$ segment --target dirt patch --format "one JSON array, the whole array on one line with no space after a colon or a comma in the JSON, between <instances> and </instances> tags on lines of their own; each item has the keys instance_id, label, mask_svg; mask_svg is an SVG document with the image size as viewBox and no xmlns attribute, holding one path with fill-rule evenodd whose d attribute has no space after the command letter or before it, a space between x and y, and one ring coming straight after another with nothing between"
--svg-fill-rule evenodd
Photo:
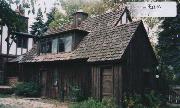
<instances>
[{"instance_id":1,"label":"dirt patch","mask_svg":"<svg viewBox=\"0 0 180 108\"><path fill-rule=\"evenodd\" d=\"M11 97L9 98L0 98L0 108L68 108L68 104L67 103L63 103L53 100L45 100L41 99L35 100L23 99Z\"/></svg>"}]
</instances>

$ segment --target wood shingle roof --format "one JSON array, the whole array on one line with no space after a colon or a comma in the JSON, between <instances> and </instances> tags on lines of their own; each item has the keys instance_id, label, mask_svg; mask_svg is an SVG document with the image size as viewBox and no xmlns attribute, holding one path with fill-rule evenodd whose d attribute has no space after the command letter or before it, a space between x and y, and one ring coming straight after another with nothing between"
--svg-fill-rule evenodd
<instances>
[{"instance_id":1,"label":"wood shingle roof","mask_svg":"<svg viewBox=\"0 0 180 108\"><path fill-rule=\"evenodd\" d=\"M115 25L122 15L125 9L121 9L123 10L108 13L95 17L92 18L88 18L80 24L77 28L81 30L85 30L89 32L89 34L83 38L83 39L75 50L71 52L67 53L50 54L42 55L38 55L37 52L37 46L34 46L28 53L24 54L19 61L20 63L31 62L38 62L55 61L59 61L81 59L87 59L88 62L104 61L121 59L121 58L133 36L141 22L142 21L131 22L127 24L123 24L118 26L115 26ZM62 30L57 30L53 32L46 32L49 33L45 35L47 35L54 34L65 31L71 29L65 29L67 30L60 29Z\"/></svg>"}]
</instances>

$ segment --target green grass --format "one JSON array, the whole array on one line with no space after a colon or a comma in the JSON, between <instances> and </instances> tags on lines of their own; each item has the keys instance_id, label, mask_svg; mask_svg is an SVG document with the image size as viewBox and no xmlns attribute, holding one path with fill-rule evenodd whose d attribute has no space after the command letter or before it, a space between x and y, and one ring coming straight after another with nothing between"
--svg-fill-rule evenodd
<instances>
[{"instance_id":1,"label":"green grass","mask_svg":"<svg viewBox=\"0 0 180 108\"><path fill-rule=\"evenodd\" d=\"M17 108L9 105L6 105L0 104L0 108Z\"/></svg>"},{"instance_id":2,"label":"green grass","mask_svg":"<svg viewBox=\"0 0 180 108\"><path fill-rule=\"evenodd\" d=\"M7 94L0 94L0 98L6 98L11 96ZM0 108L1 108L1 107L0 106Z\"/></svg>"}]
</instances>

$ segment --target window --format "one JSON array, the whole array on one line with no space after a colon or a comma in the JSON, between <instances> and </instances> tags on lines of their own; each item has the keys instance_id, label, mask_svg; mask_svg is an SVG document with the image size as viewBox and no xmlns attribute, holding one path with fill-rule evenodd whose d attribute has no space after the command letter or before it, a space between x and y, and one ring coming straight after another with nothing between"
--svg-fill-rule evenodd
<instances>
[{"instance_id":1,"label":"window","mask_svg":"<svg viewBox=\"0 0 180 108\"><path fill-rule=\"evenodd\" d=\"M66 36L68 37L60 38L58 41L58 52L68 52L72 51L72 36Z\"/></svg>"},{"instance_id":2,"label":"window","mask_svg":"<svg viewBox=\"0 0 180 108\"><path fill-rule=\"evenodd\" d=\"M46 39L41 41L41 46L40 44L41 47L41 51L40 49L41 53L51 53L52 51L52 44L51 40L49 40L47 41Z\"/></svg>"},{"instance_id":3,"label":"window","mask_svg":"<svg viewBox=\"0 0 180 108\"><path fill-rule=\"evenodd\" d=\"M17 40L17 47L22 48L27 48L28 47L27 42L28 44L28 38L26 38L18 37Z\"/></svg>"},{"instance_id":4,"label":"window","mask_svg":"<svg viewBox=\"0 0 180 108\"><path fill-rule=\"evenodd\" d=\"M54 68L52 75L53 73L53 83L52 81L53 85L54 86L56 86L54 87L58 86L59 77L58 70L57 68Z\"/></svg>"},{"instance_id":5,"label":"window","mask_svg":"<svg viewBox=\"0 0 180 108\"><path fill-rule=\"evenodd\" d=\"M52 41L47 41L46 50L47 53L51 53L52 51Z\"/></svg>"},{"instance_id":6,"label":"window","mask_svg":"<svg viewBox=\"0 0 180 108\"><path fill-rule=\"evenodd\" d=\"M59 39L53 39L52 42L52 53L57 53L58 40Z\"/></svg>"},{"instance_id":7,"label":"window","mask_svg":"<svg viewBox=\"0 0 180 108\"><path fill-rule=\"evenodd\" d=\"M63 39L59 39L58 45L59 44L58 52L64 52L65 51L65 47Z\"/></svg>"},{"instance_id":8,"label":"window","mask_svg":"<svg viewBox=\"0 0 180 108\"><path fill-rule=\"evenodd\" d=\"M124 13L124 15L122 17L122 24L125 24L127 21L126 13Z\"/></svg>"},{"instance_id":9,"label":"window","mask_svg":"<svg viewBox=\"0 0 180 108\"><path fill-rule=\"evenodd\" d=\"M46 53L46 43L44 42L45 43L41 42L41 53Z\"/></svg>"},{"instance_id":10,"label":"window","mask_svg":"<svg viewBox=\"0 0 180 108\"><path fill-rule=\"evenodd\" d=\"M41 43L40 46L41 49L40 50L41 53L51 53L64 52L68 52L72 51L72 36L68 36L59 38L53 39L46 38L48 39L42 39L40 43Z\"/></svg>"}]
</instances>

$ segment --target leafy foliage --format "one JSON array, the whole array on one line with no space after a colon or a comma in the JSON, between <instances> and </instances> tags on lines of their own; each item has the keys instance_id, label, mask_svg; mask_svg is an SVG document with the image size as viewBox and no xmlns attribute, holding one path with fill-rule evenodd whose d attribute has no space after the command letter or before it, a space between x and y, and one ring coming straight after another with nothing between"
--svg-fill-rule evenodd
<instances>
[{"instance_id":1,"label":"leafy foliage","mask_svg":"<svg viewBox=\"0 0 180 108\"><path fill-rule=\"evenodd\" d=\"M17 31L21 29L24 29L22 25L23 25L24 22L20 19L18 15L11 9L9 4L4 0L0 0L0 14L1 12L0 16L0 20L1 18L0 22L4 24L6 24L9 29L10 32L15 31Z\"/></svg>"},{"instance_id":2,"label":"leafy foliage","mask_svg":"<svg viewBox=\"0 0 180 108\"><path fill-rule=\"evenodd\" d=\"M159 33L159 43L157 47L160 63L161 65L165 65L167 67L172 67L174 74L175 74L179 73L180 69L180 50L179 46L180 40L179 36L180 32L180 4L177 5L177 10L178 12L176 17L169 17L164 19L162 26L163 31ZM161 72L167 71L165 69L163 70L162 71L163 67L161 70Z\"/></svg>"},{"instance_id":3,"label":"leafy foliage","mask_svg":"<svg viewBox=\"0 0 180 108\"><path fill-rule=\"evenodd\" d=\"M40 96L41 88L37 83L31 82L23 82L25 83L21 83L17 84L15 88L14 87L15 93L15 94L19 96L32 97L36 97Z\"/></svg>"},{"instance_id":4,"label":"leafy foliage","mask_svg":"<svg viewBox=\"0 0 180 108\"><path fill-rule=\"evenodd\" d=\"M74 101L80 101L81 99L81 90L79 86L75 85L73 86L71 86L70 95L71 100Z\"/></svg>"},{"instance_id":5,"label":"leafy foliage","mask_svg":"<svg viewBox=\"0 0 180 108\"><path fill-rule=\"evenodd\" d=\"M75 84L73 85L71 85L70 88L70 100L74 102L79 102L84 100L88 98L83 94L83 93L80 87L81 86L79 86Z\"/></svg>"},{"instance_id":6,"label":"leafy foliage","mask_svg":"<svg viewBox=\"0 0 180 108\"><path fill-rule=\"evenodd\" d=\"M115 105L113 100L109 99L103 99L102 102L94 99L93 98L89 98L88 100L81 102L70 105L70 108L114 108L118 107Z\"/></svg>"},{"instance_id":7,"label":"leafy foliage","mask_svg":"<svg viewBox=\"0 0 180 108\"><path fill-rule=\"evenodd\" d=\"M69 17L65 15L56 9L53 10L55 11L51 14L52 16L47 19L49 20L47 21L51 21L49 19L54 18L51 20L52 21L48 23L50 24L45 24L49 27L52 28L61 27L65 24L69 23L70 21Z\"/></svg>"},{"instance_id":8,"label":"leafy foliage","mask_svg":"<svg viewBox=\"0 0 180 108\"><path fill-rule=\"evenodd\" d=\"M131 96L125 96L124 100L125 108L160 108L161 100L159 95L158 97L157 93L156 95L154 91L149 92L151 93L142 94L144 95L135 94Z\"/></svg>"}]
</instances>

